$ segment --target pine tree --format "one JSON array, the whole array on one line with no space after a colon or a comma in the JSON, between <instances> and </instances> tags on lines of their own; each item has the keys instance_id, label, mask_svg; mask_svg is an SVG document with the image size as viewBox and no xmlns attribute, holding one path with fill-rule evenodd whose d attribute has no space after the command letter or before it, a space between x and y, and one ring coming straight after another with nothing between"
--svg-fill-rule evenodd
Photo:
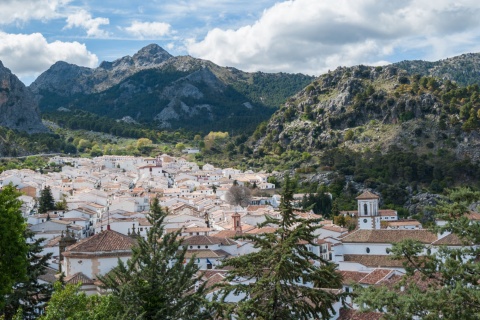
<instances>
[{"instance_id":1,"label":"pine tree","mask_svg":"<svg viewBox=\"0 0 480 320\"><path fill-rule=\"evenodd\" d=\"M460 240L463 245L452 247L442 247L437 250L421 243L409 240L394 245L391 252L393 258L405 260L404 266L408 274L394 287L380 287L356 288L357 295L355 302L366 310L380 310L384 312L384 319L480 319L480 263L478 259L480 255L480 223L468 219L469 210L468 205L480 199L480 193L472 191L466 188L461 188L449 192L448 201L442 202L435 208L438 218L448 221L444 227L434 227L433 232L450 232Z\"/></svg>"},{"instance_id":2,"label":"pine tree","mask_svg":"<svg viewBox=\"0 0 480 320\"><path fill-rule=\"evenodd\" d=\"M0 315L5 306L5 301L7 296L12 294L14 284L25 280L27 267L27 246L24 235L26 226L20 210L21 202L18 198L19 194L11 184L4 187L0 192Z\"/></svg>"},{"instance_id":3,"label":"pine tree","mask_svg":"<svg viewBox=\"0 0 480 320\"><path fill-rule=\"evenodd\" d=\"M41 283L38 278L45 274L48 266L48 260L52 257L52 252L45 255L39 255L42 251L42 243L47 239L43 238L35 239L33 232L27 229L25 233L25 238L31 241L27 243L28 247L27 257L28 259L27 272L27 276L25 280L14 284L15 291L6 297L5 319L11 319L20 307L23 311L23 316L27 319L35 319L38 315L35 310L38 305L41 305L49 300L53 289L50 283Z\"/></svg>"},{"instance_id":4,"label":"pine tree","mask_svg":"<svg viewBox=\"0 0 480 320\"><path fill-rule=\"evenodd\" d=\"M132 258L125 263L120 262L116 267L104 277L99 277L106 289L112 290L113 294L120 299L123 309L118 310L118 314L131 319L184 319L201 318L202 310L204 303L204 285L200 285L195 289L199 280L196 276L199 267L194 264L194 259L190 259L188 263L185 262L186 247L182 248L179 238L181 232L166 233L162 224L166 214L159 205L158 199L153 199L148 219L152 226L147 232L146 239L138 237L138 245L133 248Z\"/></svg>"},{"instance_id":5,"label":"pine tree","mask_svg":"<svg viewBox=\"0 0 480 320\"><path fill-rule=\"evenodd\" d=\"M41 195L39 201L39 213L45 213L50 210L53 210L55 207L55 202L51 192L50 186L46 186L43 190L42 188Z\"/></svg>"},{"instance_id":6,"label":"pine tree","mask_svg":"<svg viewBox=\"0 0 480 320\"><path fill-rule=\"evenodd\" d=\"M301 219L294 212L292 204L293 200L293 192L292 183L287 176L280 206L281 219L268 218L264 223L260 224L259 228L266 226L277 226L276 232L271 233L257 234L245 234L237 237L252 242L258 251L226 260L222 266L233 269L226 275L226 282L222 284L213 304L216 310L216 316L220 318L261 319L293 319L330 318L334 303L339 299L329 288L341 288L341 277L335 270L337 266L326 261L308 249L308 245L314 245L314 231L319 228L318 221ZM240 301L233 303L228 303L228 298L232 293L240 297Z\"/></svg>"}]
</instances>

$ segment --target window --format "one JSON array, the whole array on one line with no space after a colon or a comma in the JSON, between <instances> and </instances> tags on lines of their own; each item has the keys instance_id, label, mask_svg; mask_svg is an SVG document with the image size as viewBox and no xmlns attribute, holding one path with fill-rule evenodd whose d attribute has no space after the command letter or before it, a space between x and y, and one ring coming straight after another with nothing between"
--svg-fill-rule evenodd
<instances>
[{"instance_id":1,"label":"window","mask_svg":"<svg viewBox=\"0 0 480 320\"><path fill-rule=\"evenodd\" d=\"M366 202L364 205L364 215L368 215L368 208Z\"/></svg>"},{"instance_id":2,"label":"window","mask_svg":"<svg viewBox=\"0 0 480 320\"><path fill-rule=\"evenodd\" d=\"M363 222L366 223L367 223L368 220L367 219L363 219Z\"/></svg>"},{"instance_id":3,"label":"window","mask_svg":"<svg viewBox=\"0 0 480 320\"><path fill-rule=\"evenodd\" d=\"M201 247L200 245L197 246L199 250Z\"/></svg>"},{"instance_id":4,"label":"window","mask_svg":"<svg viewBox=\"0 0 480 320\"><path fill-rule=\"evenodd\" d=\"M208 249L208 245L207 245L204 247Z\"/></svg>"},{"instance_id":5,"label":"window","mask_svg":"<svg viewBox=\"0 0 480 320\"><path fill-rule=\"evenodd\" d=\"M370 253L370 248L368 246L366 249L366 253Z\"/></svg>"},{"instance_id":6,"label":"window","mask_svg":"<svg viewBox=\"0 0 480 320\"><path fill-rule=\"evenodd\" d=\"M190 249L193 249L193 246L191 244Z\"/></svg>"}]
</instances>

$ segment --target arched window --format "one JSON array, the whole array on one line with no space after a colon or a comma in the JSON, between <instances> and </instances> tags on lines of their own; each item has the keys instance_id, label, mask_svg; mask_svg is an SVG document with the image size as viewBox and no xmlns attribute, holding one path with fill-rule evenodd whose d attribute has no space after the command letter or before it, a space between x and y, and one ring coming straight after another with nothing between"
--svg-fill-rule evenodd
<instances>
[{"instance_id":1,"label":"arched window","mask_svg":"<svg viewBox=\"0 0 480 320\"><path fill-rule=\"evenodd\" d=\"M364 205L364 215L368 215L368 207L366 202Z\"/></svg>"},{"instance_id":2,"label":"arched window","mask_svg":"<svg viewBox=\"0 0 480 320\"><path fill-rule=\"evenodd\" d=\"M366 249L366 253L370 253L370 248L367 247Z\"/></svg>"}]
</instances>

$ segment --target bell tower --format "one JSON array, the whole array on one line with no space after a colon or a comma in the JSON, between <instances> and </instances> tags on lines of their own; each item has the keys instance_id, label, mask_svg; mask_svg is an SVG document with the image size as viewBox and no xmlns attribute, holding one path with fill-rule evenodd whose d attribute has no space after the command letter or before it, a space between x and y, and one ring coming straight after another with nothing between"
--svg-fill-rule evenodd
<instances>
[{"instance_id":1,"label":"bell tower","mask_svg":"<svg viewBox=\"0 0 480 320\"><path fill-rule=\"evenodd\" d=\"M368 191L365 191L356 198L358 205L358 225L360 229L380 229L381 227L380 223L379 208L379 196L376 195Z\"/></svg>"}]
</instances>

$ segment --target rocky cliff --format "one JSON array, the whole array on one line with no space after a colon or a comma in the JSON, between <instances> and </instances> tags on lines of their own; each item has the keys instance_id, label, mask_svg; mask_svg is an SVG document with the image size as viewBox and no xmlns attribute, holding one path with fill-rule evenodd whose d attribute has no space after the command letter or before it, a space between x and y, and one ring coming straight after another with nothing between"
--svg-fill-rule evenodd
<instances>
[{"instance_id":1,"label":"rocky cliff","mask_svg":"<svg viewBox=\"0 0 480 320\"><path fill-rule=\"evenodd\" d=\"M18 78L0 62L0 126L2 126L30 133L46 132L48 130L42 125L38 106L32 94Z\"/></svg>"},{"instance_id":2,"label":"rocky cliff","mask_svg":"<svg viewBox=\"0 0 480 320\"><path fill-rule=\"evenodd\" d=\"M259 138L255 140L254 146L263 152L279 153L288 150L319 152L341 146L357 151L368 150L387 150L393 146L423 154L452 149L459 158L469 158L475 161L480 160L480 117L479 90L478 86L463 87L447 80L410 74L396 66L391 65L384 67L357 66L349 68L342 67L321 76L296 95L289 99L272 117Z\"/></svg>"}]
</instances>

